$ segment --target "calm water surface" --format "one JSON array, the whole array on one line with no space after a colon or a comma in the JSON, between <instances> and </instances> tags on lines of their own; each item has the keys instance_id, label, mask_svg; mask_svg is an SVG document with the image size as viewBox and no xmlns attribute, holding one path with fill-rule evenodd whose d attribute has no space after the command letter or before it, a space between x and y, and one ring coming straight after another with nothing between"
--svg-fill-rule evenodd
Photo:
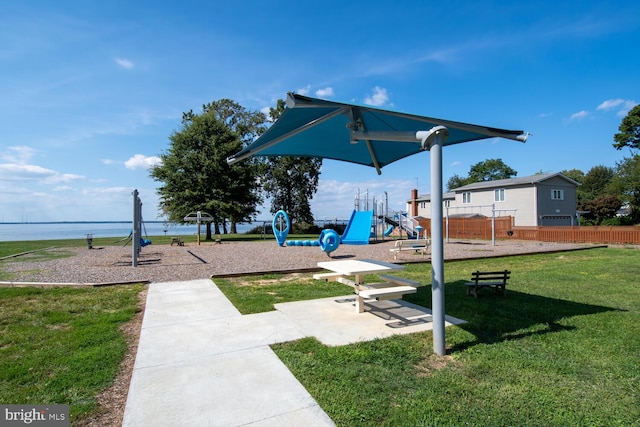
<instances>
[{"instance_id":1,"label":"calm water surface","mask_svg":"<svg viewBox=\"0 0 640 427\"><path fill-rule=\"evenodd\" d=\"M86 238L86 234L93 234L93 238L111 237L115 239L127 237L131 231L131 222L106 222L95 223L85 222L79 223L71 222L63 223L0 223L0 241L48 240L65 239L77 239ZM162 222L145 222L142 232L143 236L179 235L195 235L197 231L197 224L183 225L173 225L166 227ZM245 232L252 228L252 224L239 224L237 228L239 233ZM205 232L206 228L201 225L201 233Z\"/></svg>"}]
</instances>

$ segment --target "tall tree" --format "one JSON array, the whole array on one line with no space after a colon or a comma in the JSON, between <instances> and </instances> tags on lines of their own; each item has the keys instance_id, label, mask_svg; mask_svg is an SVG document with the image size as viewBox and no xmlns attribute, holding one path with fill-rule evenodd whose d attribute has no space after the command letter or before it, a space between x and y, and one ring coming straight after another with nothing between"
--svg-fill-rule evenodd
<instances>
[{"instance_id":1,"label":"tall tree","mask_svg":"<svg viewBox=\"0 0 640 427\"><path fill-rule=\"evenodd\" d=\"M469 178L464 178L457 174L454 174L454 175L450 177L446 184L447 191L450 191L456 188L469 184Z\"/></svg>"},{"instance_id":2,"label":"tall tree","mask_svg":"<svg viewBox=\"0 0 640 427\"><path fill-rule=\"evenodd\" d=\"M622 121L619 127L620 132L614 135L614 147L619 150L625 147L631 148L633 154L634 152L640 148L640 105L637 105L628 112L627 116Z\"/></svg>"},{"instance_id":3,"label":"tall tree","mask_svg":"<svg viewBox=\"0 0 640 427\"><path fill-rule=\"evenodd\" d=\"M585 196L582 190L582 184L585 178L585 174L582 170L576 169L569 170L565 170L561 171L561 173L571 179L572 179L580 184L576 189L576 200L579 208L580 204L586 200Z\"/></svg>"},{"instance_id":4,"label":"tall tree","mask_svg":"<svg viewBox=\"0 0 640 427\"><path fill-rule=\"evenodd\" d=\"M562 174L575 181L579 183L582 183L585 177L585 173L581 170L577 169L572 169L570 170L565 170L561 171Z\"/></svg>"},{"instance_id":5,"label":"tall tree","mask_svg":"<svg viewBox=\"0 0 640 427\"><path fill-rule=\"evenodd\" d=\"M257 186L257 167L249 161L240 162L230 167L225 160L243 147L239 137L219 115L213 104L204 105L202 114L196 114L191 111L184 113L182 119L182 129L169 135L170 145L167 151L160 155L162 163L150 169L150 176L163 184L157 190L160 197L160 206L169 219L176 222L183 222L183 217L190 212L199 210L209 212L214 218L215 232L219 234L221 225L226 231L226 220L230 219L232 226L237 222L250 221L255 215L257 206L261 201L259 190ZM211 239L211 227L208 223L206 239Z\"/></svg>"},{"instance_id":6,"label":"tall tree","mask_svg":"<svg viewBox=\"0 0 640 427\"><path fill-rule=\"evenodd\" d=\"M582 184L579 188L583 199L588 200L593 200L605 195L610 195L611 191L609 187L612 180L615 174L614 169L603 165L599 165L591 168L585 175L581 183Z\"/></svg>"},{"instance_id":7,"label":"tall tree","mask_svg":"<svg viewBox=\"0 0 640 427\"><path fill-rule=\"evenodd\" d=\"M612 181L612 186L621 196L623 203L629 206L631 211L629 216L632 223L636 224L640 223L640 155L633 155L617 163L616 168L616 174Z\"/></svg>"},{"instance_id":8,"label":"tall tree","mask_svg":"<svg viewBox=\"0 0 640 427\"><path fill-rule=\"evenodd\" d=\"M490 181L502 179L508 179L517 175L517 171L508 166L500 159L488 159L472 166L469 173L469 177L472 181L470 182L477 182Z\"/></svg>"},{"instance_id":9,"label":"tall tree","mask_svg":"<svg viewBox=\"0 0 640 427\"><path fill-rule=\"evenodd\" d=\"M263 177L263 189L266 195L271 197L271 213L274 214L281 209L287 212L293 223L313 223L314 219L311 209L310 202L317 190L322 162L321 158L281 156L275 156L268 159L265 173ZM284 100L278 100L276 107L270 109L270 115L273 121L277 120L284 111L285 105Z\"/></svg>"},{"instance_id":10,"label":"tall tree","mask_svg":"<svg viewBox=\"0 0 640 427\"><path fill-rule=\"evenodd\" d=\"M619 129L619 133L614 134L614 147L619 150L627 146L631 151L631 156L617 163L616 168L616 175L613 180L612 184L619 191L622 196L623 203L627 204L631 210L630 218L633 223L640 223L640 157L636 152L640 147L640 105L636 105L622 120Z\"/></svg>"},{"instance_id":11,"label":"tall tree","mask_svg":"<svg viewBox=\"0 0 640 427\"><path fill-rule=\"evenodd\" d=\"M508 179L516 176L517 172L502 161L502 159L488 159L484 161L476 163L471 167L467 177L463 178L458 175L455 175L450 178L447 183L447 189L450 190L469 184L477 182L491 181L501 179Z\"/></svg>"}]
</instances>

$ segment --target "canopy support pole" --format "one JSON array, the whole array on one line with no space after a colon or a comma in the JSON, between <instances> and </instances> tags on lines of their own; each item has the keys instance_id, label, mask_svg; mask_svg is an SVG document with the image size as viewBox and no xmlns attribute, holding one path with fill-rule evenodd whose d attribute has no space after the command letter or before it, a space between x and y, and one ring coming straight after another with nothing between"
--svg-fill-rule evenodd
<instances>
[{"instance_id":1,"label":"canopy support pole","mask_svg":"<svg viewBox=\"0 0 640 427\"><path fill-rule=\"evenodd\" d=\"M138 263L138 258L140 250L140 244L139 240L141 236L140 218L141 216L141 203L138 190L134 189L132 193L133 197L133 210L132 233L132 267L137 267Z\"/></svg>"},{"instance_id":2,"label":"canopy support pole","mask_svg":"<svg viewBox=\"0 0 640 427\"><path fill-rule=\"evenodd\" d=\"M446 352L445 331L444 255L443 216L443 199L442 158L442 149L448 133L446 128L439 126L439 130L432 133L433 137L426 147L430 152L431 208L431 245L432 255L431 259L432 269L432 311L433 333L433 350L439 356L444 356Z\"/></svg>"}]
</instances>

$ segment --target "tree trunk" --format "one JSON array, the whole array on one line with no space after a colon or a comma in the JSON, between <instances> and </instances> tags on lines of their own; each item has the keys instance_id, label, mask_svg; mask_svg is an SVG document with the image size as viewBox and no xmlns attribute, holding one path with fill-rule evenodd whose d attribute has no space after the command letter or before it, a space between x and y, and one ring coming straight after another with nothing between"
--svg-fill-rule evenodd
<instances>
[{"instance_id":1,"label":"tree trunk","mask_svg":"<svg viewBox=\"0 0 640 427\"><path fill-rule=\"evenodd\" d=\"M210 241L212 240L211 223L212 222L207 222L206 225L206 235L205 240Z\"/></svg>"}]
</instances>

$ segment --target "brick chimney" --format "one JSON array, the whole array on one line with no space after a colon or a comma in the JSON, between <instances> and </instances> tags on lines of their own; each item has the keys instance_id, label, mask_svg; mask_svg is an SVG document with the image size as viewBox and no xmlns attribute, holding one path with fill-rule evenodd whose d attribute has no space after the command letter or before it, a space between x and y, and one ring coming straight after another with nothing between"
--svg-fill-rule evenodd
<instances>
[{"instance_id":1,"label":"brick chimney","mask_svg":"<svg viewBox=\"0 0 640 427\"><path fill-rule=\"evenodd\" d=\"M418 215L418 204L417 200L418 196L418 190L416 189L412 189L411 192L411 204L410 215L414 217Z\"/></svg>"}]
</instances>

